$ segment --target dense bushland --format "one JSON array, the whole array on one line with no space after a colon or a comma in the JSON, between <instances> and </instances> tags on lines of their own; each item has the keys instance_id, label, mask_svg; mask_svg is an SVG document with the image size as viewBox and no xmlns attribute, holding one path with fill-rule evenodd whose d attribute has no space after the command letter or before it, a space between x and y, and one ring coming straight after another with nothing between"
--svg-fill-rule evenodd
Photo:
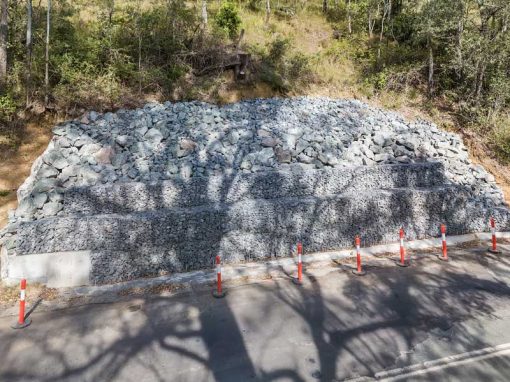
<instances>
[{"instance_id":1,"label":"dense bushland","mask_svg":"<svg viewBox=\"0 0 510 382\"><path fill-rule=\"evenodd\" d=\"M475 131L496 149L501 158L510 158L510 65L510 3L506 0L192 0L45 0L32 4L31 0L0 0L3 10L0 31L0 119L5 122L43 112L68 116L78 114L87 109L102 110L133 106L147 99L203 99L224 102L230 99L229 93L238 91L240 97L281 94L316 94L378 99L386 106L412 105L433 113L446 113L457 126ZM226 63L239 51L250 54L247 76L241 81L235 81Z\"/></svg>"}]
</instances>

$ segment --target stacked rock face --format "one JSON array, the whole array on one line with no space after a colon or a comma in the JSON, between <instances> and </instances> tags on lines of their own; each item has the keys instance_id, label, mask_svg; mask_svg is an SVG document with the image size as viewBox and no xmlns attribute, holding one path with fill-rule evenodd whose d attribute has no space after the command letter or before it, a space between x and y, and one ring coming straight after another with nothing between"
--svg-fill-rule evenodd
<instances>
[{"instance_id":1,"label":"stacked rock face","mask_svg":"<svg viewBox=\"0 0 510 382\"><path fill-rule=\"evenodd\" d=\"M91 112L81 119L64 123L54 128L54 137L44 154L34 163L31 175L18 191L19 208L10 215L10 223L3 235L4 245L11 256L81 250L93 251L91 258L105 269L112 263L124 271L92 276L92 282L104 282L207 266L211 256L220 253L229 261L289 253L290 238L306 240L313 250L332 249L350 243L353 231L366 229L370 243L387 241L393 225L403 224L385 208L398 209L398 219L422 221L411 237L434 235L437 221L449 221L458 233L485 229L483 221L491 214L500 214L503 222L507 220L503 196L493 177L481 167L470 163L466 149L457 135L445 132L426 121L409 122L394 113L374 108L357 101L303 98L251 100L224 106L217 106L200 102L149 104L142 109L102 114ZM336 232L327 239L314 237L306 221L325 217L310 210L298 212L303 205L330 208L326 227ZM387 217L389 224L380 216L372 217L389 232L370 233L370 218L349 217L359 225L348 230L349 218L333 216L341 213L369 215L370 209ZM265 236L269 225L275 234L273 247L257 246L257 238ZM125 245L127 232L121 228L123 223L137 233L138 245ZM354 198L361 198L358 202L368 208L356 212ZM135 261L134 271L117 264ZM202 244L183 246L184 239ZM345 229L333 229L342 219ZM296 221L286 212L296 210ZM163 240L160 236L175 235L174 239ZM471 214L456 222L466 210ZM410 213L416 204L424 208ZM238 228L230 224L240 218ZM182 219L195 224L184 226ZM153 228L142 233L147 224ZM253 246L244 248L243 241Z\"/></svg>"}]
</instances>

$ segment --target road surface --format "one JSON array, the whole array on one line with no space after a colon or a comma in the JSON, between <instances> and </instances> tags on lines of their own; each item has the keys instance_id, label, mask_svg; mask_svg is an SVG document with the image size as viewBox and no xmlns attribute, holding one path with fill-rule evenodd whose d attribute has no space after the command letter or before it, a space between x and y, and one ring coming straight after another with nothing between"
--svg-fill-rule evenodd
<instances>
[{"instance_id":1,"label":"road surface","mask_svg":"<svg viewBox=\"0 0 510 382\"><path fill-rule=\"evenodd\" d=\"M345 267L334 268L318 278L305 273L305 285L299 288L285 278L264 280L254 284L231 287L225 299L213 299L209 289L202 288L170 296L155 296L118 303L89 305L50 312L34 312L31 316L33 324L25 330L10 330L14 317L0 318L0 381L140 381L328 381L381 379L390 381L510 381L510 258L510 246L504 246L504 254L490 257L482 250L468 249L451 251L449 263L440 262L433 254L417 260L408 268L389 266L368 268L366 277L353 276Z\"/></svg>"}]
</instances>

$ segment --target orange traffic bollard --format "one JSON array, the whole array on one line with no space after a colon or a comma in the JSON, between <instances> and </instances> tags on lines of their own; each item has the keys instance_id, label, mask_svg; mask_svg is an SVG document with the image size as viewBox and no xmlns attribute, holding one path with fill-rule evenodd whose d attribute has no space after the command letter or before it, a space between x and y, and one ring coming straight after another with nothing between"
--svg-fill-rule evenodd
<instances>
[{"instance_id":1,"label":"orange traffic bollard","mask_svg":"<svg viewBox=\"0 0 510 382\"><path fill-rule=\"evenodd\" d=\"M30 325L31 323L31 319L29 318L25 318L25 307L26 283L26 279L22 279L20 285L20 298L19 309L18 320L15 324L11 326L14 329L21 329L26 327Z\"/></svg>"},{"instance_id":2,"label":"orange traffic bollard","mask_svg":"<svg viewBox=\"0 0 510 382\"><path fill-rule=\"evenodd\" d=\"M302 269L303 271L302 262L302 243L299 242L297 245L298 263L298 271L297 278L294 278L293 281L296 285L302 285Z\"/></svg>"},{"instance_id":3,"label":"orange traffic bollard","mask_svg":"<svg viewBox=\"0 0 510 382\"><path fill-rule=\"evenodd\" d=\"M491 217L490 220L490 225L492 237L492 244L490 248L487 250L491 253L495 254L499 254L502 252L501 251L497 249L497 245L496 230L495 221L494 217Z\"/></svg>"},{"instance_id":4,"label":"orange traffic bollard","mask_svg":"<svg viewBox=\"0 0 510 382\"><path fill-rule=\"evenodd\" d=\"M226 293L226 292L223 291L222 286L221 267L221 263L220 256L216 256L215 263L216 263L216 267L217 281L216 290L213 291L213 296L216 298L221 298L225 297Z\"/></svg>"},{"instance_id":5,"label":"orange traffic bollard","mask_svg":"<svg viewBox=\"0 0 510 382\"><path fill-rule=\"evenodd\" d=\"M405 257L405 253L404 238L405 234L403 228L400 228L399 234L400 244L400 262L395 263L401 267L408 267L410 264L410 260L406 261Z\"/></svg>"},{"instance_id":6,"label":"orange traffic bollard","mask_svg":"<svg viewBox=\"0 0 510 382\"><path fill-rule=\"evenodd\" d=\"M360 276L362 276L366 275L366 272L362 270L361 257L360 250L361 240L359 236L356 236L355 241L356 250L357 258L357 269L353 270L352 269L353 274Z\"/></svg>"},{"instance_id":7,"label":"orange traffic bollard","mask_svg":"<svg viewBox=\"0 0 510 382\"><path fill-rule=\"evenodd\" d=\"M438 255L438 258L443 261L449 261L447 252L446 233L446 226L443 224L441 224L440 228L442 240L442 255Z\"/></svg>"}]
</instances>

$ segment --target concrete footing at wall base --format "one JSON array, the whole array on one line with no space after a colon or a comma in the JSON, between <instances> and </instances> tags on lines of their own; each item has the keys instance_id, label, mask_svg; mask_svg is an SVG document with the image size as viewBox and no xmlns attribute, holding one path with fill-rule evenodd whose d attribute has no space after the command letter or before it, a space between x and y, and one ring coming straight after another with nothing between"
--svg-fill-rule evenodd
<instances>
[{"instance_id":1,"label":"concrete footing at wall base","mask_svg":"<svg viewBox=\"0 0 510 382\"><path fill-rule=\"evenodd\" d=\"M214 283L216 275L213 270L204 270L171 274L152 278L144 278L107 285L92 285L90 276L92 260L92 253L88 251L81 251L37 254L20 256L8 255L3 248L1 252L2 266L2 282L6 285L12 286L18 284L22 278L26 278L29 283L40 283L52 288L75 288L73 294L91 296L107 293L118 293L124 290L136 288L151 288L171 284L195 284ZM262 277L273 272L281 272L282 269L293 270L296 265L296 259L292 257L287 257L274 260L237 264L223 265L222 270L222 276L225 281L243 278L253 278ZM327 263L356 257L353 249L345 249L341 250L306 254L306 247L302 260L305 265ZM474 241L489 242L491 238L491 233L473 233L456 236L447 236L447 242L449 246L456 246ZM360 249L363 256L375 256L383 254L394 253L396 257L399 252L399 242L389 244L377 245ZM405 243L407 250L418 251L441 247L441 238L436 238L409 241ZM499 232L497 238L510 240L510 232Z\"/></svg>"}]
</instances>

